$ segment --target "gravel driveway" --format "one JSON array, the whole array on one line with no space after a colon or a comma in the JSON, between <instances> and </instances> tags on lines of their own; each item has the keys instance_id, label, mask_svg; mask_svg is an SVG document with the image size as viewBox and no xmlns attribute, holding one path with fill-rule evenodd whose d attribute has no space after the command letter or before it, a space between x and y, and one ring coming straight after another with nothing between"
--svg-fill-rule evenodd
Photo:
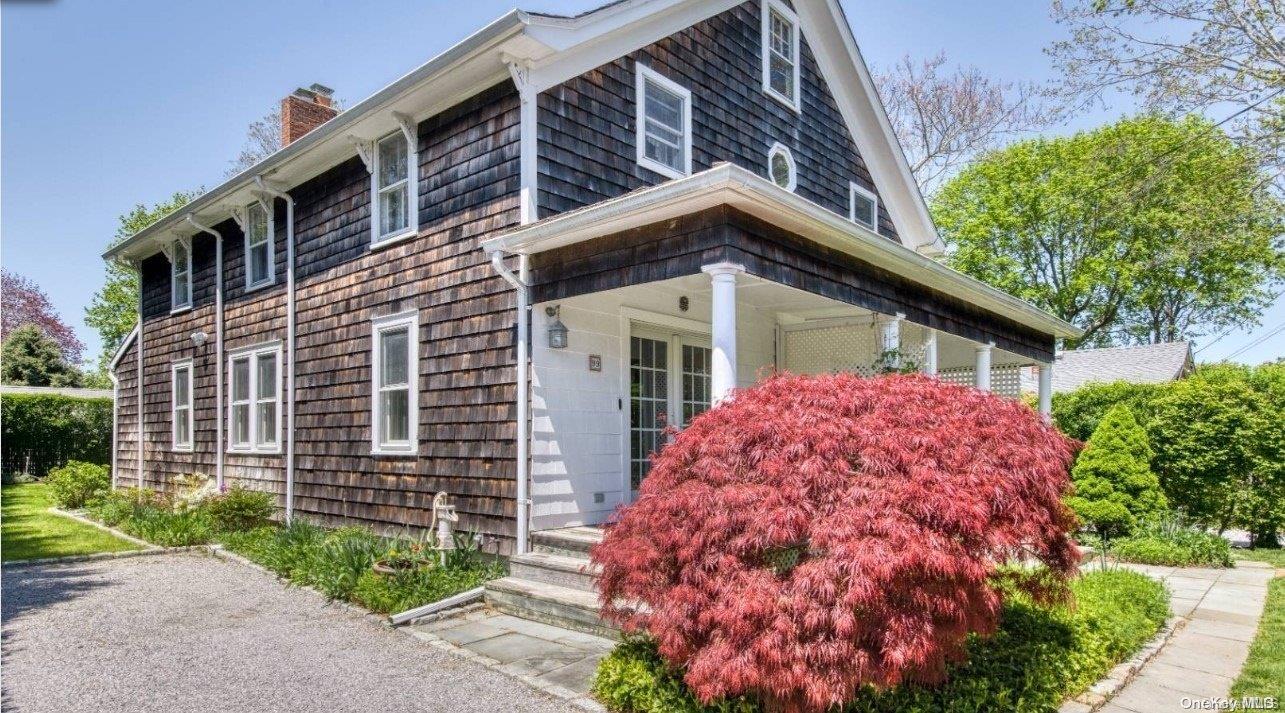
<instances>
[{"instance_id":1,"label":"gravel driveway","mask_svg":"<svg viewBox=\"0 0 1285 713\"><path fill-rule=\"evenodd\" d=\"M401 633L380 628L343 609L326 605L317 594L287 587L252 569L201 554L177 554L71 564L4 568L3 577L3 710L34 712L197 711L205 713L224 711L452 711L566 711L571 707L503 675L429 647Z\"/></svg>"}]
</instances>

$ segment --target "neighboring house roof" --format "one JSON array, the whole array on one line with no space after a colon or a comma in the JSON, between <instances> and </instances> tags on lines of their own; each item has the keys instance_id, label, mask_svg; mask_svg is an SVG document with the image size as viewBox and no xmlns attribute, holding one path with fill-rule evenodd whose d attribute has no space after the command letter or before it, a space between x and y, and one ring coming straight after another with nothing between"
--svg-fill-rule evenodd
<instances>
[{"instance_id":1,"label":"neighboring house roof","mask_svg":"<svg viewBox=\"0 0 1285 713\"><path fill-rule=\"evenodd\" d=\"M1188 374L1195 367L1189 342L1170 342L1156 344L1066 351L1059 354L1053 368L1052 385L1054 392L1071 391L1088 383L1122 381L1134 383L1158 383L1176 380Z\"/></svg>"},{"instance_id":2,"label":"neighboring house roof","mask_svg":"<svg viewBox=\"0 0 1285 713\"><path fill-rule=\"evenodd\" d=\"M187 217L209 226L230 218L233 207L254 201L259 179L286 190L358 154L356 147L398 129L399 117L419 122L465 100L479 89L512 77L530 91L543 91L740 4L744 0L621 0L570 18L513 10L358 104L107 251L103 258L138 260L160 251L164 245L194 232ZM816 0L796 3L802 31L812 51L904 245L928 254L938 254L944 249L881 102L838 0Z\"/></svg>"},{"instance_id":3,"label":"neighboring house roof","mask_svg":"<svg viewBox=\"0 0 1285 713\"><path fill-rule=\"evenodd\" d=\"M482 241L484 250L533 254L725 204L921 284L925 284L1050 335L1070 337L1080 336L1082 330L1030 304L968 276L801 197L740 166L724 163L684 178L672 180L531 223Z\"/></svg>"},{"instance_id":4,"label":"neighboring house roof","mask_svg":"<svg viewBox=\"0 0 1285 713\"><path fill-rule=\"evenodd\" d=\"M96 389L61 387L47 387L16 385L0 385L0 394L50 394L81 398L113 398L113 391L109 389Z\"/></svg>"}]
</instances>

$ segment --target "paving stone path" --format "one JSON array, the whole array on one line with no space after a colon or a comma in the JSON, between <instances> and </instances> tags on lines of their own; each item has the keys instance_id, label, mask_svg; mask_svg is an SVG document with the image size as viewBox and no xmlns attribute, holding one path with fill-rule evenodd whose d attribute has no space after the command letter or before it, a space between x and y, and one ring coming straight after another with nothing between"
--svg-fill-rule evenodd
<instances>
[{"instance_id":1,"label":"paving stone path","mask_svg":"<svg viewBox=\"0 0 1285 713\"><path fill-rule=\"evenodd\" d=\"M1274 570L1263 563L1241 562L1233 569L1176 568L1126 564L1122 566L1146 573L1166 583L1172 594L1171 605L1175 615L1187 618L1187 622L1118 694L1098 709L1099 713L1171 713L1184 710L1222 710L1211 706L1221 699L1226 698L1247 657L1266 600L1268 583L1274 575Z\"/></svg>"}]
</instances>

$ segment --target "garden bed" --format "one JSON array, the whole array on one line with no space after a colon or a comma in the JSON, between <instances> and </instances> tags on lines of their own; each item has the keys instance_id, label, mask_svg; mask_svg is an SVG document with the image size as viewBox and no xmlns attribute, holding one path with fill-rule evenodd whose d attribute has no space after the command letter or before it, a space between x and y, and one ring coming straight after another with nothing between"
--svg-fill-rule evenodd
<instances>
[{"instance_id":1,"label":"garden bed","mask_svg":"<svg viewBox=\"0 0 1285 713\"><path fill-rule=\"evenodd\" d=\"M1019 595L1010 596L1003 608L999 630L991 638L972 637L968 643L968 662L951 666L947 682L939 688L902 686L884 690L864 689L843 709L852 713L917 710L948 711L1008 710L1013 711L1049 711L1088 689L1149 642L1165 624L1169 612L1168 597L1162 585L1139 573L1122 570L1088 572L1071 583L1075 606L1040 606ZM678 711L760 711L758 701L744 697L703 706L689 693L678 672L671 669L659 658L654 644L645 638L627 638L600 666L593 693L612 710L646 713Z\"/></svg>"}]
</instances>

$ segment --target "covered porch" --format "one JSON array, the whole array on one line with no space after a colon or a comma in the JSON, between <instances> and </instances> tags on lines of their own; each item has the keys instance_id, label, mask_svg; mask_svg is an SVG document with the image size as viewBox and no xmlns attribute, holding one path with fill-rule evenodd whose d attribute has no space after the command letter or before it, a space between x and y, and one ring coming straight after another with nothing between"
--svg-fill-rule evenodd
<instances>
[{"instance_id":1,"label":"covered porch","mask_svg":"<svg viewBox=\"0 0 1285 713\"><path fill-rule=\"evenodd\" d=\"M528 496L532 531L603 523L617 506L631 501L668 424L679 427L739 386L748 386L772 368L806 374L841 370L867 374L894 369L919 371L1017 399L1023 368L1039 371L1040 409L1048 413L1055 339L1079 334L1077 328L908 248L929 241L890 239L831 212L744 169L725 165L520 227L483 243L498 265L511 256L521 303L529 301L530 323L519 326L519 353L529 352L530 370L519 374L519 419L529 423L519 440L519 485Z\"/></svg>"}]
</instances>

